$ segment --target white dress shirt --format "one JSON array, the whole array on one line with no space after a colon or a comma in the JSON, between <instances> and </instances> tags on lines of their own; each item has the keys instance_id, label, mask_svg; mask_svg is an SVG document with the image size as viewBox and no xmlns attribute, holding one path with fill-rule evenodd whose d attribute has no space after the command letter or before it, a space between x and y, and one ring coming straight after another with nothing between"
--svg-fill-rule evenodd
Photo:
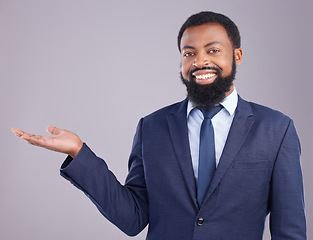
<instances>
[{"instance_id":1,"label":"white dress shirt","mask_svg":"<svg viewBox=\"0 0 313 240\"><path fill-rule=\"evenodd\" d=\"M230 95L228 95L220 104L224 107L212 118L212 122L214 130L215 145L216 163L216 167L219 163L219 161L222 154L229 131L234 117L238 101L238 96L235 87ZM202 122L204 117L201 111L189 100L187 108L187 118L188 132L192 162L195 178L197 181L198 177L199 155L200 134L200 130Z\"/></svg>"}]
</instances>

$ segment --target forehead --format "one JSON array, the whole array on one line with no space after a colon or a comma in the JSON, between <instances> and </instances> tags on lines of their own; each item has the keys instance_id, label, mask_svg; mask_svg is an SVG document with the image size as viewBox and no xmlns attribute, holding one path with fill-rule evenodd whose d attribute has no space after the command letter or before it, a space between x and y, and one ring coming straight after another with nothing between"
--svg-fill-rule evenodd
<instances>
[{"instance_id":1,"label":"forehead","mask_svg":"<svg viewBox=\"0 0 313 240\"><path fill-rule=\"evenodd\" d=\"M182 50L185 46L200 47L209 43L213 42L217 42L223 45L228 46L232 46L231 42L228 36L226 31L222 25L214 23L215 24L205 24L203 25L190 27L185 30L182 36L181 41L180 47Z\"/></svg>"}]
</instances>

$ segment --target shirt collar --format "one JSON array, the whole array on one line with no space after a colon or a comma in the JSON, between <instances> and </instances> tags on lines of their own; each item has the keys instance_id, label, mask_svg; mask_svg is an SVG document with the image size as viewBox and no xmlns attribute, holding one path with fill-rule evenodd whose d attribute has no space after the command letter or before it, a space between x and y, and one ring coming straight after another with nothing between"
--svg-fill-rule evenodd
<instances>
[{"instance_id":1,"label":"shirt collar","mask_svg":"<svg viewBox=\"0 0 313 240\"><path fill-rule=\"evenodd\" d=\"M238 95L235 87L234 86L233 90L230 95L229 95L221 102L220 103L227 111L230 114L228 115L233 115L236 109L238 102ZM190 113L193 109L197 107L194 103L189 100L188 99L187 112L187 117L188 117Z\"/></svg>"}]
</instances>

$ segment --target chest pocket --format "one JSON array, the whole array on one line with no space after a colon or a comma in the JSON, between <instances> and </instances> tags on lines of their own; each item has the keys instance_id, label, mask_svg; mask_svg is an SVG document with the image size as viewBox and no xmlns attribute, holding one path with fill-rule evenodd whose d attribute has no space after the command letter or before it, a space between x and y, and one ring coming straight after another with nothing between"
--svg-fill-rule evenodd
<instances>
[{"instance_id":1,"label":"chest pocket","mask_svg":"<svg viewBox=\"0 0 313 240\"><path fill-rule=\"evenodd\" d=\"M232 166L236 169L240 169L259 170L269 168L271 167L270 161L266 159L261 159L243 158L245 159L241 158L239 159L235 159Z\"/></svg>"}]
</instances>

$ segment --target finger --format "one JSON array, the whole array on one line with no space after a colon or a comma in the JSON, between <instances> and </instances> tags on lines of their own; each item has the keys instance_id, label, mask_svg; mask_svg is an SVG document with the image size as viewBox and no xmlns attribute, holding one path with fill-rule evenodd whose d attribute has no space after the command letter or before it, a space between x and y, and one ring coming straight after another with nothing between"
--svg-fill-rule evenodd
<instances>
[{"instance_id":1,"label":"finger","mask_svg":"<svg viewBox=\"0 0 313 240\"><path fill-rule=\"evenodd\" d=\"M21 139L28 141L29 140L33 140L37 138L38 140L38 136L36 135L34 135L24 132L23 133L20 137L21 137Z\"/></svg>"},{"instance_id":2,"label":"finger","mask_svg":"<svg viewBox=\"0 0 313 240\"><path fill-rule=\"evenodd\" d=\"M22 139L28 142L29 144L41 147L44 147L50 149L49 143L51 143L52 139L52 137L41 136L39 135L35 135L24 132L17 128L12 128L12 130L15 134L15 135L20 137Z\"/></svg>"},{"instance_id":3,"label":"finger","mask_svg":"<svg viewBox=\"0 0 313 240\"><path fill-rule=\"evenodd\" d=\"M12 128L12 130L15 134L17 136L24 140L25 140L34 145L35 145L35 141L38 141L40 138L40 136L36 135L34 135L24 132L21 130L17 128Z\"/></svg>"},{"instance_id":4,"label":"finger","mask_svg":"<svg viewBox=\"0 0 313 240\"><path fill-rule=\"evenodd\" d=\"M24 132L17 128L13 128L11 129L14 134L19 137L21 137L22 134L23 136Z\"/></svg>"},{"instance_id":5,"label":"finger","mask_svg":"<svg viewBox=\"0 0 313 240\"><path fill-rule=\"evenodd\" d=\"M62 131L63 130L56 127L51 126L47 126L46 130L48 130L46 131L54 135L59 135Z\"/></svg>"},{"instance_id":6,"label":"finger","mask_svg":"<svg viewBox=\"0 0 313 240\"><path fill-rule=\"evenodd\" d=\"M33 135L25 133L20 137L25 140L29 143L33 145L44 147L46 147L47 144L46 140L50 137L46 137L37 135Z\"/></svg>"}]
</instances>

